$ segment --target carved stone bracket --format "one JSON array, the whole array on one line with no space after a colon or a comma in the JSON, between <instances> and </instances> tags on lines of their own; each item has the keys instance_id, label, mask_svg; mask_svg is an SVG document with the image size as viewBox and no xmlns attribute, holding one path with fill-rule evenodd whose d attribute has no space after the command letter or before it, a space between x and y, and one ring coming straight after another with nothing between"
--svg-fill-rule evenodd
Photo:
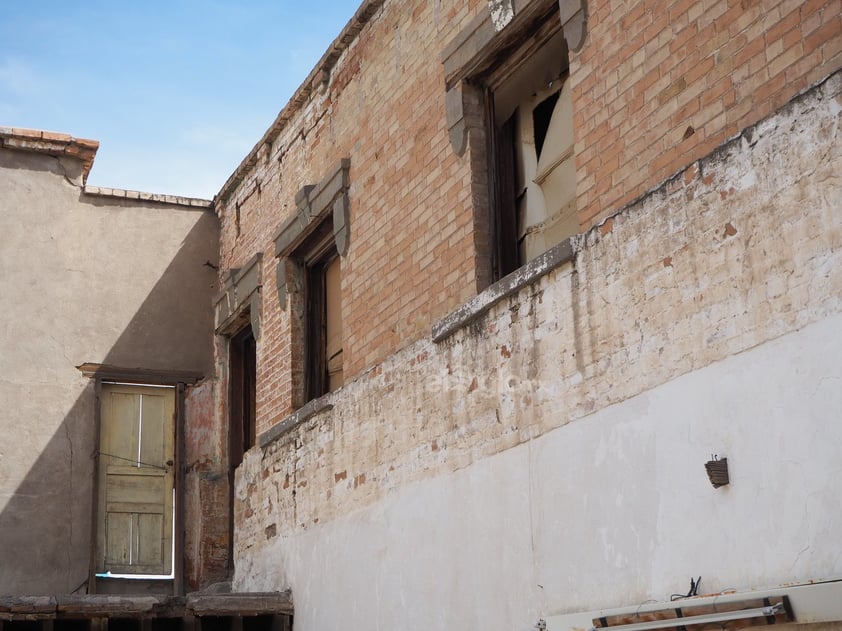
<instances>
[{"instance_id":1,"label":"carved stone bracket","mask_svg":"<svg viewBox=\"0 0 842 631\"><path fill-rule=\"evenodd\" d=\"M464 111L465 109L463 99L463 85L460 83L447 91L445 96L446 100L446 118L451 145L458 156L462 156L467 148L467 143L468 131Z\"/></svg>"}]
</instances>

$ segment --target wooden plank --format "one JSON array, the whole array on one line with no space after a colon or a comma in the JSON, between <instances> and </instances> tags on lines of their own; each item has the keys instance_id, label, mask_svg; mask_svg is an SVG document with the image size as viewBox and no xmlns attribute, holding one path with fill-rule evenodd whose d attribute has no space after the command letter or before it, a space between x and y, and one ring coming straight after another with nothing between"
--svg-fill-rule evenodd
<instances>
[{"instance_id":1,"label":"wooden plank","mask_svg":"<svg viewBox=\"0 0 842 631\"><path fill-rule=\"evenodd\" d=\"M192 623L192 617L186 613L186 598L182 596L161 596L158 604L153 607L153 616L160 618L183 618L182 625L187 624L187 618L190 618Z\"/></svg>"},{"instance_id":2,"label":"wooden plank","mask_svg":"<svg viewBox=\"0 0 842 631\"><path fill-rule=\"evenodd\" d=\"M127 368L95 363L85 363L76 367L87 377L97 377L103 380L110 380L122 382L152 383L157 384L175 385L180 382L194 384L204 377L203 373L192 371L163 371L133 368Z\"/></svg>"},{"instance_id":3,"label":"wooden plank","mask_svg":"<svg viewBox=\"0 0 842 631\"><path fill-rule=\"evenodd\" d=\"M279 592L244 593L236 594L202 594L196 593L187 595L187 608L190 613L200 616L251 615L282 613L292 614L293 606L290 591Z\"/></svg>"},{"instance_id":4,"label":"wooden plank","mask_svg":"<svg viewBox=\"0 0 842 631\"><path fill-rule=\"evenodd\" d=\"M137 616L150 613L157 609L166 601L166 597L98 594L94 595L67 595L55 597L57 601L56 608L57 613L69 616L83 615L93 617L99 617L110 616L114 617L129 616Z\"/></svg>"},{"instance_id":5,"label":"wooden plank","mask_svg":"<svg viewBox=\"0 0 842 631\"><path fill-rule=\"evenodd\" d=\"M108 631L108 619L104 617L91 617L90 620L90 631Z\"/></svg>"},{"instance_id":6,"label":"wooden plank","mask_svg":"<svg viewBox=\"0 0 842 631\"><path fill-rule=\"evenodd\" d=\"M7 596L5 597L0 597L0 610L4 610L13 613L18 613L22 614L29 613L54 613L56 608L56 601L54 597L50 596Z\"/></svg>"}]
</instances>

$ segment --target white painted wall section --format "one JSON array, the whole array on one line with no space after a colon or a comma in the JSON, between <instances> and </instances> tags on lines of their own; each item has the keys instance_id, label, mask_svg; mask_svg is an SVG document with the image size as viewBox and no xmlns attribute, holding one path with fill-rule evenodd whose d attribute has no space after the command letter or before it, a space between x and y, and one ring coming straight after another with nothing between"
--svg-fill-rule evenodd
<instances>
[{"instance_id":1,"label":"white painted wall section","mask_svg":"<svg viewBox=\"0 0 842 631\"><path fill-rule=\"evenodd\" d=\"M537 619L552 614L627 605L687 591L690 576L702 576L702 593L842 576L842 456L842 359L842 316L837 315L679 378L461 470L401 488L368 507L296 535L273 538L259 555L240 555L235 585L240 590L293 589L297 629L530 629ZM731 485L713 489L703 466L712 454L728 457Z\"/></svg>"}]
</instances>

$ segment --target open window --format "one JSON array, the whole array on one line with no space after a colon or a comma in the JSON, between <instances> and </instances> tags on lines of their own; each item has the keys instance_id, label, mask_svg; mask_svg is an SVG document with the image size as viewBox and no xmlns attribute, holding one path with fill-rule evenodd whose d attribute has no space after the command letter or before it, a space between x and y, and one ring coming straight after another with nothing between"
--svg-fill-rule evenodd
<instances>
[{"instance_id":1,"label":"open window","mask_svg":"<svg viewBox=\"0 0 842 631\"><path fill-rule=\"evenodd\" d=\"M536 0L516 6L504 25L492 7L489 15L466 27L444 52L449 135L454 148L460 154L470 145L474 188L476 246L481 259L487 254L487 270L478 269L480 285L495 282L578 232L572 98L569 77L569 52L572 44L579 48L584 38L584 4L579 0Z\"/></svg>"},{"instance_id":2,"label":"open window","mask_svg":"<svg viewBox=\"0 0 842 631\"><path fill-rule=\"evenodd\" d=\"M568 78L568 54L563 34L559 28L535 51L529 41L525 48L512 54L492 72L480 79L485 89L489 151L490 192L493 233L492 265L494 280L501 278L578 231L571 96Z\"/></svg>"},{"instance_id":3,"label":"open window","mask_svg":"<svg viewBox=\"0 0 842 631\"><path fill-rule=\"evenodd\" d=\"M233 570L234 496L235 471L242 462L245 452L255 444L257 431L256 402L257 344L260 334L261 295L262 279L262 254L258 253L245 263L242 268L230 269L224 280L223 290L217 297L215 303L215 333L224 337L224 347L227 352L228 400L228 561Z\"/></svg>"}]
</instances>

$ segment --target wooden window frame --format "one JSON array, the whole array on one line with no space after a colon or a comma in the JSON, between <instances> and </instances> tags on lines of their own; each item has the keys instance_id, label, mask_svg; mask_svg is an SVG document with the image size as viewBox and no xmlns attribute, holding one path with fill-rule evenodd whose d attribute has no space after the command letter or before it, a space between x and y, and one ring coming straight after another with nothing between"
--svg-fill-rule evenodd
<instances>
[{"instance_id":1,"label":"wooden window frame","mask_svg":"<svg viewBox=\"0 0 842 631\"><path fill-rule=\"evenodd\" d=\"M323 222L323 226L316 230L312 239L304 243L299 254L299 260L303 268L305 315L303 326L304 354L304 393L307 402L330 392L328 374L327 339L327 311L329 307L326 285L326 268L339 257L329 222Z\"/></svg>"},{"instance_id":2,"label":"wooden window frame","mask_svg":"<svg viewBox=\"0 0 842 631\"><path fill-rule=\"evenodd\" d=\"M456 35L443 51L447 132L454 151L461 157L470 148L474 213L474 241L477 263L476 274L478 291L484 290L529 262L517 255L518 245L517 214L511 210L512 182L497 165L501 161L511 161L510 155L501 148L500 135L512 130L500 130L500 111L507 110L495 103L499 90L516 90L521 82L517 75L524 66L539 68L540 62L553 60L547 52L557 52L555 41L565 46L563 58L566 71L569 61L569 53L578 51L584 45L587 31L587 0L513 0L507 7L512 10L500 12L499 4L489 1L489 12L482 12ZM524 95L529 94L531 80L522 85Z\"/></svg>"},{"instance_id":3,"label":"wooden window frame","mask_svg":"<svg viewBox=\"0 0 842 631\"><path fill-rule=\"evenodd\" d=\"M536 30L524 43L514 48L501 51L488 69L470 79L483 90L483 109L486 143L491 252L491 282L496 282L529 262L520 252L520 224L516 170L519 157L517 148L516 113L523 103L538 87L566 78L569 65L569 56L557 12L551 10L546 14L538 14Z\"/></svg>"}]
</instances>

